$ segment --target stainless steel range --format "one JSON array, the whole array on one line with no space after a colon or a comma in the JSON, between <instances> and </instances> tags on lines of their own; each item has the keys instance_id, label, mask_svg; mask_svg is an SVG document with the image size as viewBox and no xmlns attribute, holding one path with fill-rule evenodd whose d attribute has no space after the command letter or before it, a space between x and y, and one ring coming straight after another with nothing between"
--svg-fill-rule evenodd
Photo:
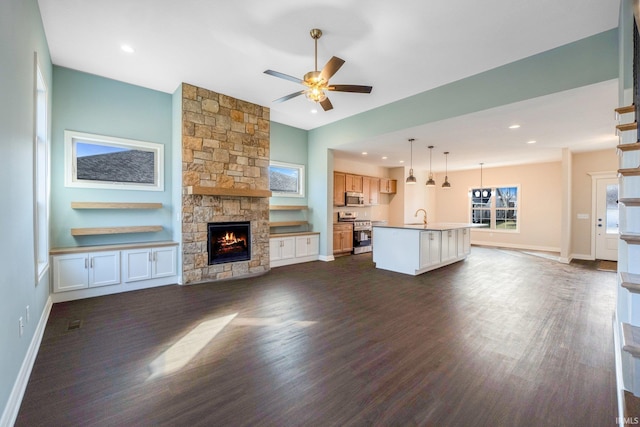
<instances>
[{"instance_id":1,"label":"stainless steel range","mask_svg":"<svg viewBox=\"0 0 640 427\"><path fill-rule=\"evenodd\" d=\"M338 212L338 222L349 222L353 223L353 254L359 254L373 251L372 250L372 226L370 220L362 219L357 219L357 212Z\"/></svg>"}]
</instances>

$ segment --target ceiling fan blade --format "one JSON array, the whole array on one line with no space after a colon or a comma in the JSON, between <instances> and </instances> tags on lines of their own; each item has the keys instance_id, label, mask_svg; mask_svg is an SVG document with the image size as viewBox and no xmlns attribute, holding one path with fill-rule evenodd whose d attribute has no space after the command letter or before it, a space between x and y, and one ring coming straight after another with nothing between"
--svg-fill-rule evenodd
<instances>
[{"instance_id":1,"label":"ceiling fan blade","mask_svg":"<svg viewBox=\"0 0 640 427\"><path fill-rule=\"evenodd\" d=\"M301 90L301 91L293 93L290 94L277 99L272 102L276 103L283 102L298 96L303 94L305 91L306 90Z\"/></svg>"},{"instance_id":2,"label":"ceiling fan blade","mask_svg":"<svg viewBox=\"0 0 640 427\"><path fill-rule=\"evenodd\" d=\"M300 79L286 74L271 70L265 70L264 73L270 75L295 82L303 85L303 81Z\"/></svg>"},{"instance_id":3,"label":"ceiling fan blade","mask_svg":"<svg viewBox=\"0 0 640 427\"><path fill-rule=\"evenodd\" d=\"M322 70L320 75L327 83L331 77L336 73L345 62L345 61L340 58L333 56L327 63Z\"/></svg>"},{"instance_id":4,"label":"ceiling fan blade","mask_svg":"<svg viewBox=\"0 0 640 427\"><path fill-rule=\"evenodd\" d=\"M324 100L320 102L320 104L325 112L326 111L333 109L332 103L330 102L329 98L325 98Z\"/></svg>"},{"instance_id":5,"label":"ceiling fan blade","mask_svg":"<svg viewBox=\"0 0 640 427\"><path fill-rule=\"evenodd\" d=\"M372 86L352 85L331 85L326 89L332 91L345 92L366 93L370 93L372 90Z\"/></svg>"}]
</instances>

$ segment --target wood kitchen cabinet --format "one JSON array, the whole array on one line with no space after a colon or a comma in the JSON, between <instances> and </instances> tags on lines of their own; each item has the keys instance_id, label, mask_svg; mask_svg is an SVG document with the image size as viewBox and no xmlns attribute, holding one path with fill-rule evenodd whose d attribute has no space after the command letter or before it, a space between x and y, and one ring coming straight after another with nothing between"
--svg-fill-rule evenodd
<instances>
[{"instance_id":1,"label":"wood kitchen cabinet","mask_svg":"<svg viewBox=\"0 0 640 427\"><path fill-rule=\"evenodd\" d=\"M346 174L345 179L346 191L363 193L363 177L358 175Z\"/></svg>"},{"instance_id":2,"label":"wood kitchen cabinet","mask_svg":"<svg viewBox=\"0 0 640 427\"><path fill-rule=\"evenodd\" d=\"M334 194L333 201L334 206L345 206L345 201L346 183L345 181L346 177L345 173L338 172L334 172L334 183L333 190Z\"/></svg>"},{"instance_id":3,"label":"wood kitchen cabinet","mask_svg":"<svg viewBox=\"0 0 640 427\"><path fill-rule=\"evenodd\" d=\"M353 249L353 225L348 223L343 224L334 224L333 229L333 253L334 255L351 253Z\"/></svg>"},{"instance_id":4,"label":"wood kitchen cabinet","mask_svg":"<svg viewBox=\"0 0 640 427\"><path fill-rule=\"evenodd\" d=\"M364 201L365 205L376 205L379 203L380 183L380 179L372 177L363 177L363 189Z\"/></svg>"},{"instance_id":5,"label":"wood kitchen cabinet","mask_svg":"<svg viewBox=\"0 0 640 427\"><path fill-rule=\"evenodd\" d=\"M397 190L397 180L386 178L380 178L380 193L385 194L396 194Z\"/></svg>"}]
</instances>

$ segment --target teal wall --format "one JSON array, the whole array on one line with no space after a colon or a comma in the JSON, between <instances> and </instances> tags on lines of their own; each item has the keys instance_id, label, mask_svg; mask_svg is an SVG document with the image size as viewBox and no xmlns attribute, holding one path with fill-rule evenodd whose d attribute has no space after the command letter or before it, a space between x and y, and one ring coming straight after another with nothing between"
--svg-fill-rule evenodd
<instances>
[{"instance_id":1,"label":"teal wall","mask_svg":"<svg viewBox=\"0 0 640 427\"><path fill-rule=\"evenodd\" d=\"M271 121L270 134L270 160L275 161L305 165L306 176L305 179L305 197L270 197L270 205L308 205L309 184L308 175L308 166L307 131ZM270 221L285 221L308 220L311 211L272 211L270 214ZM306 231L306 227L288 227L275 229L274 232L280 232L297 231L301 229Z\"/></svg>"},{"instance_id":2,"label":"teal wall","mask_svg":"<svg viewBox=\"0 0 640 427\"><path fill-rule=\"evenodd\" d=\"M347 143L363 140L395 131L558 92L618 78L618 30L613 29L464 79L427 91L309 131L308 140L308 157L314 161L309 164L310 199L308 204L313 207L312 220L319 231L326 231L320 237L320 253L327 256L331 255L332 235L329 231L332 222L331 205L333 149Z\"/></svg>"},{"instance_id":3,"label":"teal wall","mask_svg":"<svg viewBox=\"0 0 640 427\"><path fill-rule=\"evenodd\" d=\"M36 0L1 0L0 5L0 166L0 198L2 205L0 212L0 227L2 231L0 249L0 424L8 422L13 413L9 413L8 403L22 364L26 357L29 346L35 335L36 327L47 306L49 291L49 273L45 274L40 283L36 283L34 256L33 197L34 78L34 51L38 55L40 66L51 96L52 84L52 70L50 56ZM18 317L26 317L26 305L30 306L30 321L26 323L23 336L18 335Z\"/></svg>"},{"instance_id":4,"label":"teal wall","mask_svg":"<svg viewBox=\"0 0 640 427\"><path fill-rule=\"evenodd\" d=\"M52 149L51 153L52 165L51 184L52 192L51 217L52 247L84 246L89 245L146 241L169 240L173 239L172 186L172 96L168 94L65 68L53 66L54 97L53 104ZM147 191L71 188L64 187L64 130L68 130L164 144L164 191ZM79 227L132 226L139 225L163 225L164 231L155 233L72 237L69 229ZM158 210L72 210L70 206L72 201L163 202L163 208Z\"/></svg>"}]
</instances>

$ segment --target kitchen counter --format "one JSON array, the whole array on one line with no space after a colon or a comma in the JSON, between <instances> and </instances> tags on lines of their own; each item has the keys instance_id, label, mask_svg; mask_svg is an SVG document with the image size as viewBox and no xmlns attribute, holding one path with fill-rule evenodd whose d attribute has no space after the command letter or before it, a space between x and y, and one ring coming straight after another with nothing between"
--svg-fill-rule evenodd
<instances>
[{"instance_id":1,"label":"kitchen counter","mask_svg":"<svg viewBox=\"0 0 640 427\"><path fill-rule=\"evenodd\" d=\"M470 252L470 229L482 225L463 223L429 223L425 225L421 223L414 224L390 225L373 225L373 260L377 268L388 270L411 275L418 275L465 259Z\"/></svg>"}]
</instances>

